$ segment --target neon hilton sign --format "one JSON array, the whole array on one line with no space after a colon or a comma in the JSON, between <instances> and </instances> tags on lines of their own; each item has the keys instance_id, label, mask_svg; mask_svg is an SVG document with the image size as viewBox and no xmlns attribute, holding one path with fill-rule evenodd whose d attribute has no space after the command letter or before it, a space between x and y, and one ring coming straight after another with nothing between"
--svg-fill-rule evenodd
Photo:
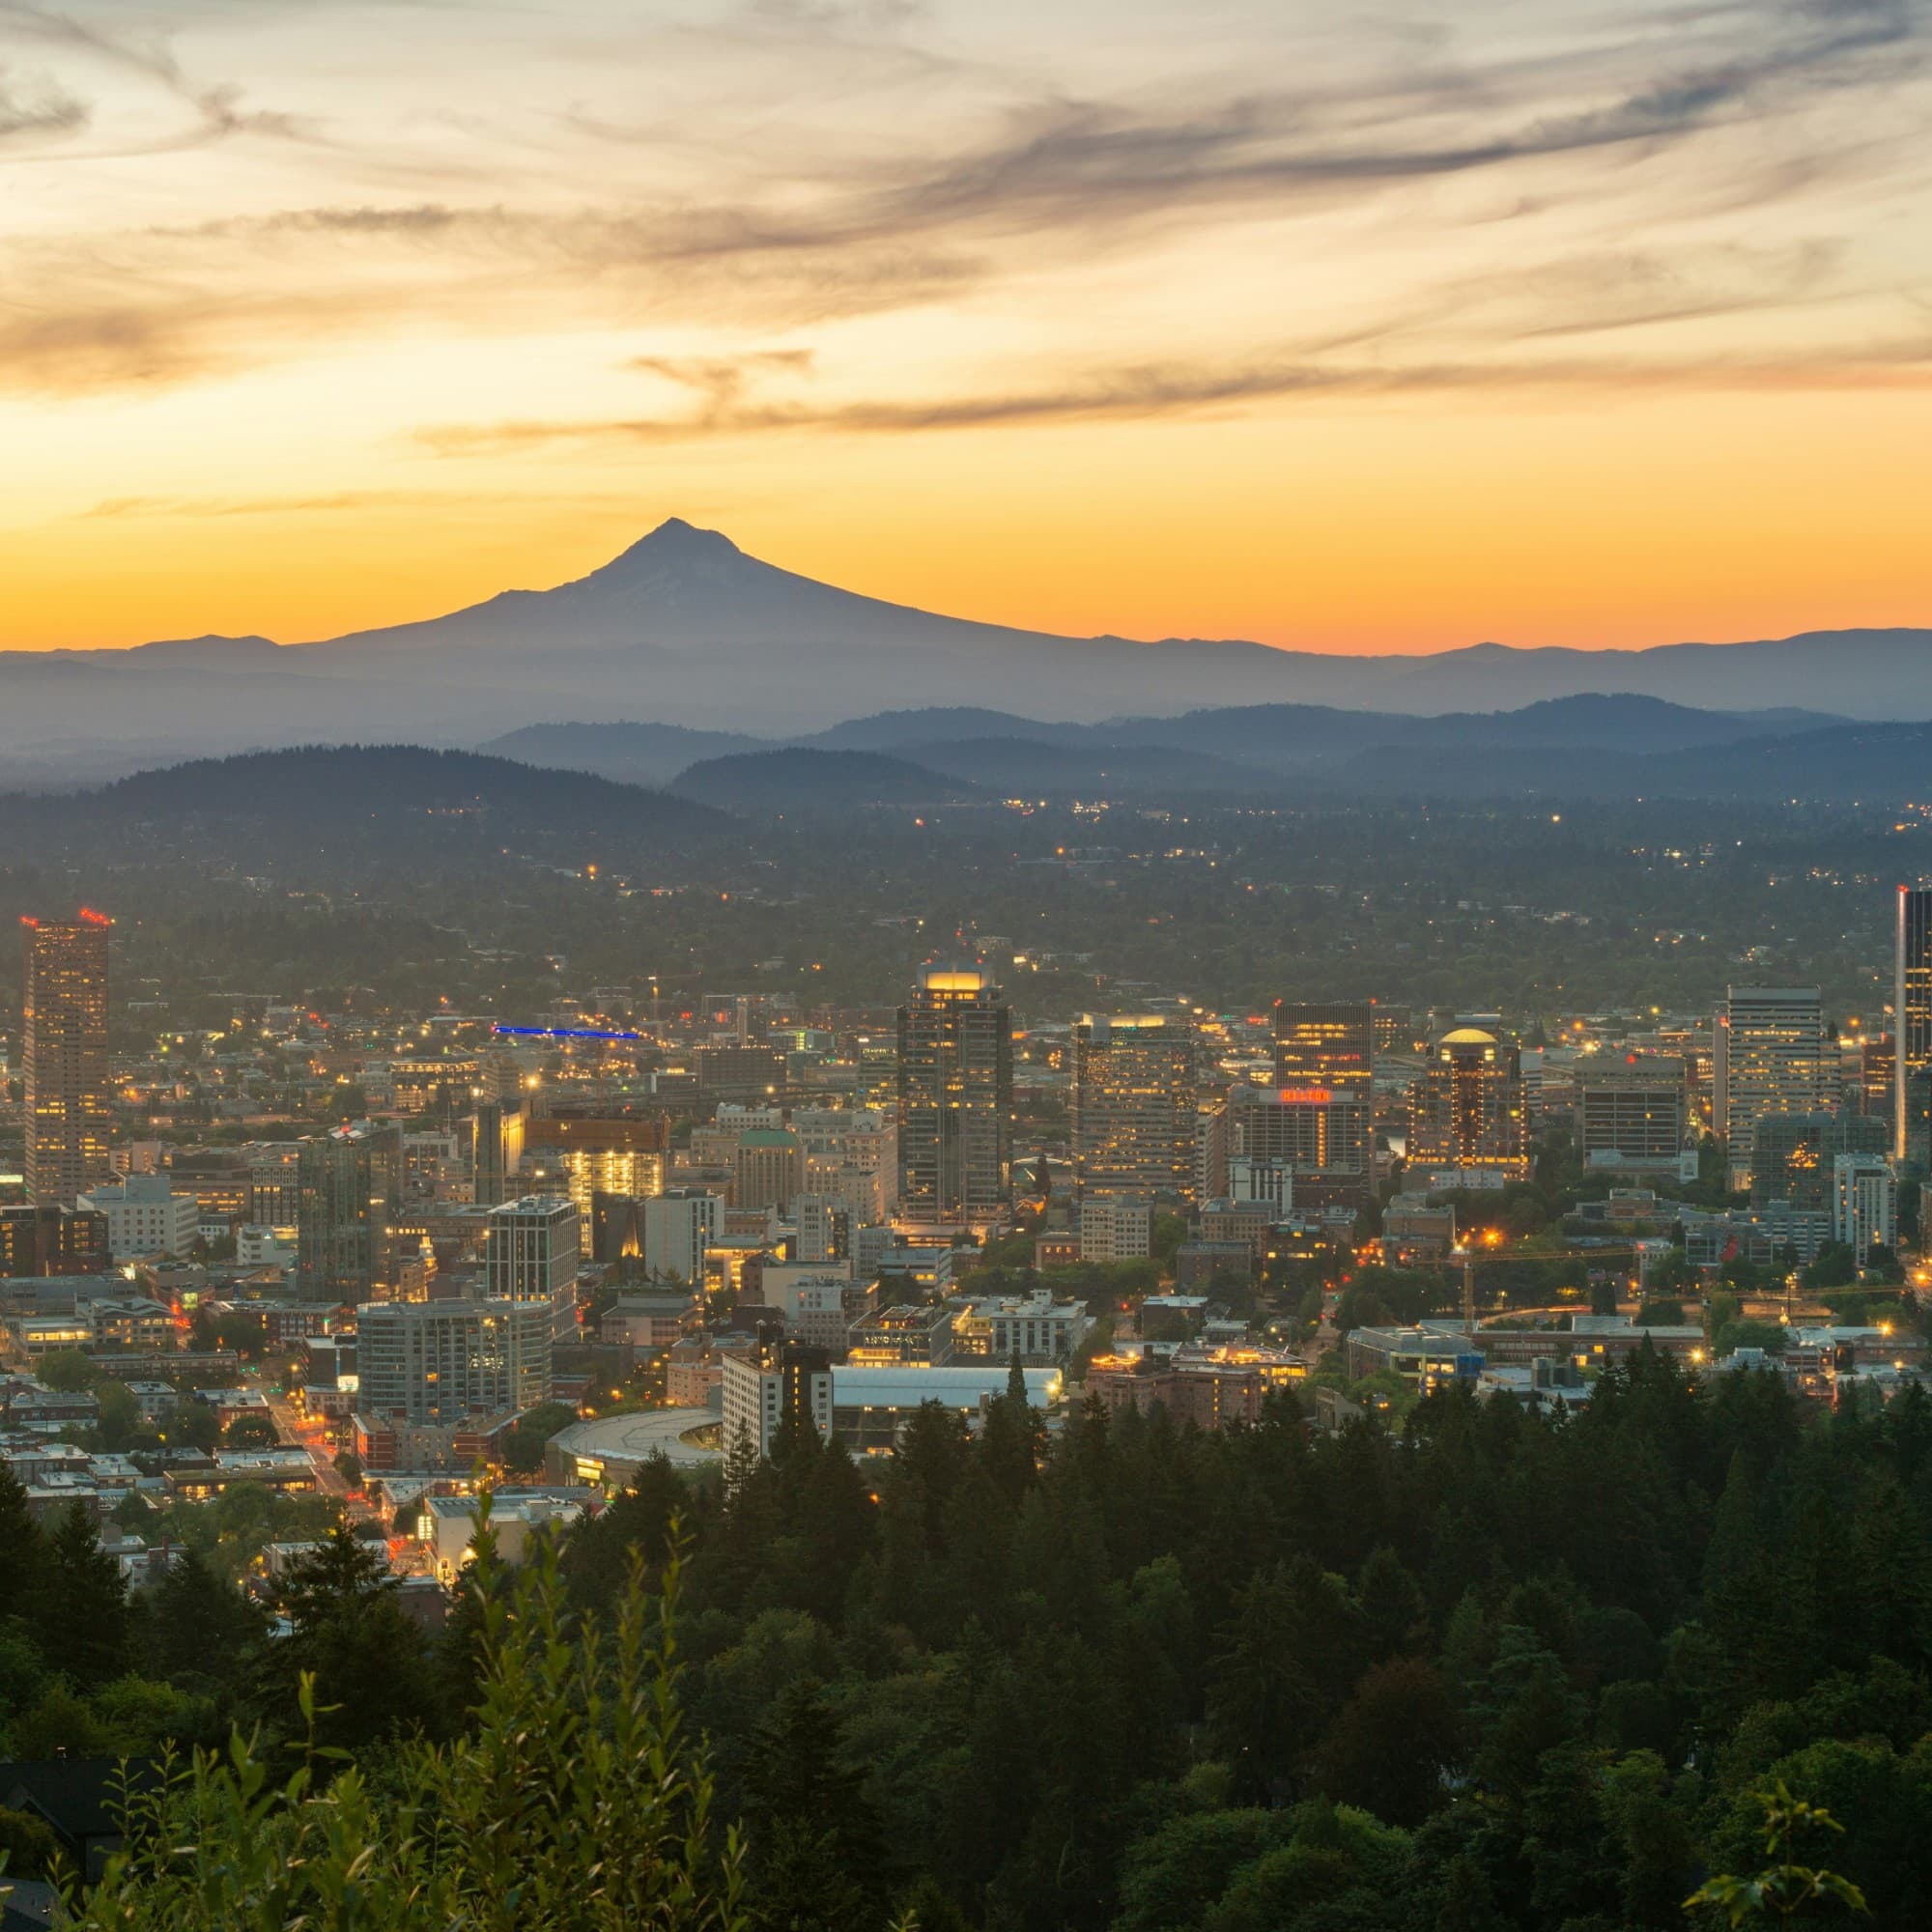
<instances>
[{"instance_id":1,"label":"neon hilton sign","mask_svg":"<svg viewBox=\"0 0 1932 1932\"><path fill-rule=\"evenodd\" d=\"M1279 1090L1278 1100L1282 1105L1326 1105L1334 1098L1330 1090L1321 1088L1293 1088Z\"/></svg>"}]
</instances>

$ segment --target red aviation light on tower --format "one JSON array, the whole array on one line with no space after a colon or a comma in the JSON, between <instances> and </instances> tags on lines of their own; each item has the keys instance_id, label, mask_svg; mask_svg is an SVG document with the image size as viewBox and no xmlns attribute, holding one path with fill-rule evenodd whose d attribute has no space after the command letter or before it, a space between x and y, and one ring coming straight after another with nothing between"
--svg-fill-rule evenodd
<instances>
[{"instance_id":1,"label":"red aviation light on tower","mask_svg":"<svg viewBox=\"0 0 1932 1932\"><path fill-rule=\"evenodd\" d=\"M78 918L81 923L99 927L111 926L114 923L112 919L90 908L84 906L79 909Z\"/></svg>"},{"instance_id":2,"label":"red aviation light on tower","mask_svg":"<svg viewBox=\"0 0 1932 1932\"><path fill-rule=\"evenodd\" d=\"M38 930L42 923L38 918L30 915L20 915L20 921L21 926Z\"/></svg>"}]
</instances>

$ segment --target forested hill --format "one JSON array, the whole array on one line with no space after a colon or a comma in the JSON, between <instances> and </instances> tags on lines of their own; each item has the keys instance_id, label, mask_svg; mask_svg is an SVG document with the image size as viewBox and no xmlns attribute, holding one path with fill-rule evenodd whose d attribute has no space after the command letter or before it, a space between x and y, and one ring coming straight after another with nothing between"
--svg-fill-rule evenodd
<instances>
[{"instance_id":1,"label":"forested hill","mask_svg":"<svg viewBox=\"0 0 1932 1932\"><path fill-rule=\"evenodd\" d=\"M141 773L72 797L18 796L0 800L6 821L40 839L85 843L135 839L175 843L186 838L242 858L336 845L381 856L497 849L515 841L562 842L601 849L695 841L729 828L725 817L698 802L578 772L543 769L490 755L404 745L311 746L197 761Z\"/></svg>"},{"instance_id":2,"label":"forested hill","mask_svg":"<svg viewBox=\"0 0 1932 1932\"><path fill-rule=\"evenodd\" d=\"M1580 1415L1559 1422L1458 1390L1424 1401L1394 1435L1369 1422L1316 1434L1287 1394L1256 1428L1208 1435L1133 1414L1081 1413L1048 1445L1021 1402L999 1400L979 1435L930 1406L888 1462L862 1466L800 1430L724 1500L714 1471L688 1478L662 1462L561 1548L568 1610L617 1658L633 1562L655 1586L682 1528L679 1634L686 1739L707 1739L708 1810L649 1767L667 1705L575 1674L533 1601L507 1622L466 1604L440 1638L423 1637L341 1538L291 1579L295 1636L270 1639L195 1564L127 1612L77 1539L19 1525L3 1720L23 1741L80 1734L138 1752L165 1734L216 1744L238 1722L286 1766L299 1762L298 1672L314 1670L317 1743L356 1759L379 1788L431 1792L465 1828L412 1840L407 1806L304 1810L310 1859L324 1876L361 1856L372 1924L429 1925L421 1898L509 1882L492 1844L553 1900L617 1861L656 1861L646 1888L725 1882L727 1819L742 1821L749 1932L881 1932L911 1905L925 1932L1680 1932L1686 1897L1711 1873L1752 1874L1765 1862L1760 1795L1779 1780L1845 1827L1803 1833L1792 1849L1862 1889L1876 1932L1909 1932L1932 1911L1932 1403L1913 1388L1890 1405L1822 1413L1765 1373L1690 1381L1649 1355L1602 1377ZM128 1913L86 1916L83 1925L200 1932L187 1884ZM168 1824L166 1843L226 1846L220 1787ZM299 1874L295 1829L269 1819L250 1857ZM655 1789L682 1820L668 1838L644 1832ZM469 1734L474 1757L425 1754L434 1741Z\"/></svg>"},{"instance_id":3,"label":"forested hill","mask_svg":"<svg viewBox=\"0 0 1932 1932\"><path fill-rule=\"evenodd\" d=\"M751 814L801 810L846 810L879 804L932 804L971 797L980 791L972 782L937 772L904 758L868 752L782 748L704 759L691 765L674 781L674 792L712 806Z\"/></svg>"}]
</instances>

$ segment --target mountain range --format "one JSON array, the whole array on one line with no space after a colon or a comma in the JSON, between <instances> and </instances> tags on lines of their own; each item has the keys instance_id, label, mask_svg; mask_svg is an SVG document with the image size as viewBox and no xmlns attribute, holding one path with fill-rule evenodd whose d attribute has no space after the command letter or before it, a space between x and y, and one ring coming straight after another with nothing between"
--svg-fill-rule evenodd
<instances>
[{"instance_id":1,"label":"mountain range","mask_svg":"<svg viewBox=\"0 0 1932 1932\"><path fill-rule=\"evenodd\" d=\"M443 616L294 645L256 636L188 638L105 651L0 652L0 782L73 783L194 755L303 742L405 737L444 746L469 746L543 719L648 722L721 734L793 739L885 710L970 707L990 715L983 731L950 724L939 737L1010 736L1006 718L1096 724L1215 708L1309 707L1399 716L1498 712L1583 695L1637 695L1709 712L1813 712L1871 721L1932 717L1932 630L1827 631L1773 640L1602 651L1480 644L1423 656L1357 657L1278 649L1244 640L1071 638L959 619L858 595L754 559L723 535L672 518L590 575L546 591L510 590ZM683 761L747 749L720 741ZM884 742L823 749L886 749Z\"/></svg>"},{"instance_id":2,"label":"mountain range","mask_svg":"<svg viewBox=\"0 0 1932 1932\"><path fill-rule=\"evenodd\" d=\"M971 707L877 714L787 743L662 726L554 724L526 727L491 743L490 753L554 770L583 770L622 782L654 785L751 815L876 805L988 801L1007 797L1317 801L1478 797L1788 799L1898 805L1925 798L1932 762L1932 724L1875 724L1791 711L1743 715L1699 711L1642 696L1586 696L1545 701L1511 712L1411 718L1319 707L1261 706L1118 720L1095 725L1045 722Z\"/></svg>"}]
</instances>

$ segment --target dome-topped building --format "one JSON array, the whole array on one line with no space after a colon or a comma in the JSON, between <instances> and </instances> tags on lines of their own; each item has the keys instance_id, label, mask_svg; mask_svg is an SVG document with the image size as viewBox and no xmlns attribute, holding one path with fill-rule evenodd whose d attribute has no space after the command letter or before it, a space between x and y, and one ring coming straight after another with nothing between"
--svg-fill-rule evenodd
<instances>
[{"instance_id":1,"label":"dome-topped building","mask_svg":"<svg viewBox=\"0 0 1932 1932\"><path fill-rule=\"evenodd\" d=\"M1528 1176L1528 1155L1524 1095L1518 1049L1485 1029L1465 1025L1444 1033L1433 1044L1429 1064L1412 1090L1407 1153L1410 1166L1518 1178Z\"/></svg>"}]
</instances>

